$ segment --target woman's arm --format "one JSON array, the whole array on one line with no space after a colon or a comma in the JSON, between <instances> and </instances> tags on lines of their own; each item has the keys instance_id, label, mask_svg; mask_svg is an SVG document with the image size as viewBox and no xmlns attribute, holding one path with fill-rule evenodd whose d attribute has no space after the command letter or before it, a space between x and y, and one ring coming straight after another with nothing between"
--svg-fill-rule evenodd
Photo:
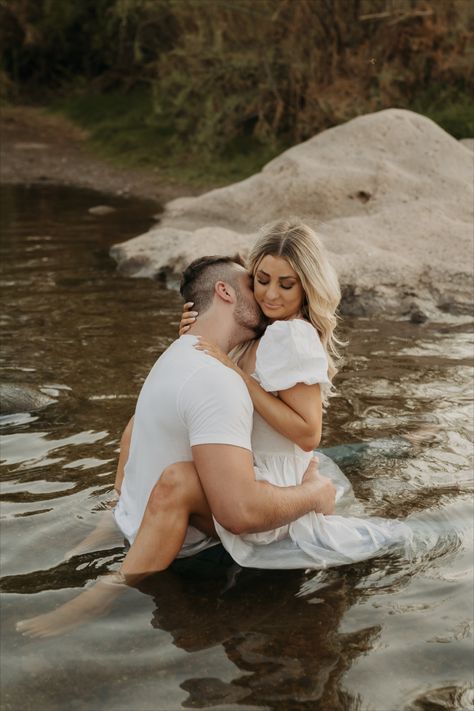
<instances>
[{"instance_id":1,"label":"woman's arm","mask_svg":"<svg viewBox=\"0 0 474 711\"><path fill-rule=\"evenodd\" d=\"M220 349L213 343L200 339L195 348L206 352L237 372L243 379L247 386L255 408L262 418L266 420L271 427L306 451L310 451L319 445L321 436L322 414L322 404L320 388L319 384L311 385L300 383L286 390L280 391L277 397L263 389L255 379L240 368Z\"/></svg>"},{"instance_id":2,"label":"woman's arm","mask_svg":"<svg viewBox=\"0 0 474 711\"><path fill-rule=\"evenodd\" d=\"M232 368L244 379L256 410L268 423L271 427L306 451L311 451L319 445L321 437L322 423L322 399L319 385L307 385L302 383L278 393L278 398L264 390L258 382L240 368L225 354L213 344L201 340L196 348L204 350L227 366ZM179 334L184 335L196 320L198 312L190 310L194 303L188 302L183 307L183 311L179 328Z\"/></svg>"},{"instance_id":3,"label":"woman's arm","mask_svg":"<svg viewBox=\"0 0 474 711\"><path fill-rule=\"evenodd\" d=\"M300 383L286 390L279 392L277 397L265 391L254 378L241 371L242 376L246 384L253 402L255 409L271 427L292 441L305 451L311 451L320 445L322 427L322 404L321 393L319 384L311 385Z\"/></svg>"}]
</instances>

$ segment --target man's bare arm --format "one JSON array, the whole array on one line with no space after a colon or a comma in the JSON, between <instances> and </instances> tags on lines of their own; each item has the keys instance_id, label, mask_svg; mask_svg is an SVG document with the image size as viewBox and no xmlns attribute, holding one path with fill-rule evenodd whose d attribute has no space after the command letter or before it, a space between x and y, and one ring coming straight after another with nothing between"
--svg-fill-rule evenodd
<instances>
[{"instance_id":1,"label":"man's bare arm","mask_svg":"<svg viewBox=\"0 0 474 711\"><path fill-rule=\"evenodd\" d=\"M124 472L125 466L128 460L134 421L134 416L132 416L124 430L121 437L120 446L119 458L117 466L114 488L117 494L120 495L124 476Z\"/></svg>"},{"instance_id":2,"label":"man's bare arm","mask_svg":"<svg viewBox=\"0 0 474 711\"><path fill-rule=\"evenodd\" d=\"M217 521L225 528L233 533L238 534L266 531L291 522L312 510L330 514L334 506L334 488L331 482L317 473L317 467L314 463L309 469L301 485L285 487L274 486L266 482L256 480L251 452L240 447L220 444L205 444L192 447L193 459L211 510Z\"/></svg>"}]
</instances>

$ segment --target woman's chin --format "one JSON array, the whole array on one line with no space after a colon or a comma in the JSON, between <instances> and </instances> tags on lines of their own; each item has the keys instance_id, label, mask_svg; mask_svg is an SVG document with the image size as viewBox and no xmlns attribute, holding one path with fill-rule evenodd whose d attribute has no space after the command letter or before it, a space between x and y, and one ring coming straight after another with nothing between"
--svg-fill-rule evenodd
<instances>
[{"instance_id":1,"label":"woman's chin","mask_svg":"<svg viewBox=\"0 0 474 711\"><path fill-rule=\"evenodd\" d=\"M266 318L272 321L272 320L283 319L287 317L281 309L270 309L267 307L260 306L260 307L264 314Z\"/></svg>"},{"instance_id":2,"label":"woman's chin","mask_svg":"<svg viewBox=\"0 0 474 711\"><path fill-rule=\"evenodd\" d=\"M297 314L290 314L281 309L275 309L261 308L266 318L271 322L278 320L289 320L295 317Z\"/></svg>"}]
</instances>

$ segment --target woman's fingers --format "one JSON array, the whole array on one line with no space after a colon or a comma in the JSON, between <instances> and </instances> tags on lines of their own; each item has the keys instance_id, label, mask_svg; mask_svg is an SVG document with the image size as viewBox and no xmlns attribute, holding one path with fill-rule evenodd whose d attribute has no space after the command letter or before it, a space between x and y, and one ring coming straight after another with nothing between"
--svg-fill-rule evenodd
<instances>
[{"instance_id":1,"label":"woman's fingers","mask_svg":"<svg viewBox=\"0 0 474 711\"><path fill-rule=\"evenodd\" d=\"M186 302L183 306L182 311L184 316L187 312L190 312L194 303L192 302Z\"/></svg>"},{"instance_id":2,"label":"woman's fingers","mask_svg":"<svg viewBox=\"0 0 474 711\"><path fill-rule=\"evenodd\" d=\"M204 351L210 355L216 355L216 348L210 343L201 339L199 339L194 345L195 349Z\"/></svg>"},{"instance_id":3,"label":"woman's fingers","mask_svg":"<svg viewBox=\"0 0 474 711\"><path fill-rule=\"evenodd\" d=\"M178 332L180 336L186 333L196 320L198 313L197 311L190 311L189 309L193 306L193 302L186 302L183 307L183 311L179 326Z\"/></svg>"},{"instance_id":4,"label":"woman's fingers","mask_svg":"<svg viewBox=\"0 0 474 711\"><path fill-rule=\"evenodd\" d=\"M199 339L196 344L193 345L195 349L203 351L212 356L220 360L225 356L221 350L212 343L209 342L202 339Z\"/></svg>"},{"instance_id":5,"label":"woman's fingers","mask_svg":"<svg viewBox=\"0 0 474 711\"><path fill-rule=\"evenodd\" d=\"M191 310L193 304L192 302L188 302L184 304L182 311L182 316L184 317L191 316L197 316L198 314L199 313L195 310Z\"/></svg>"},{"instance_id":6,"label":"woman's fingers","mask_svg":"<svg viewBox=\"0 0 474 711\"><path fill-rule=\"evenodd\" d=\"M180 321L179 330L179 335L182 335L188 331L195 321L195 317L191 317L189 318L183 319Z\"/></svg>"},{"instance_id":7,"label":"woman's fingers","mask_svg":"<svg viewBox=\"0 0 474 711\"><path fill-rule=\"evenodd\" d=\"M218 346L203 339L199 338L199 340L194 344L194 348L198 350L202 351L208 355L216 359L226 366L232 369L236 369L235 365L232 361Z\"/></svg>"}]
</instances>

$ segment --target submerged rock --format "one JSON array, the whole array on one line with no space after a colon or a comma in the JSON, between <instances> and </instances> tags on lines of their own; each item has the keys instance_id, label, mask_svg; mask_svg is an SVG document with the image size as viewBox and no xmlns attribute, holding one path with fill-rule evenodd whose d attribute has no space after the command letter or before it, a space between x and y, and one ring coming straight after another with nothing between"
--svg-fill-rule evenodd
<instances>
[{"instance_id":1,"label":"submerged rock","mask_svg":"<svg viewBox=\"0 0 474 711\"><path fill-rule=\"evenodd\" d=\"M104 216L115 212L116 208L106 205L98 205L88 209L89 214L96 216Z\"/></svg>"},{"instance_id":2,"label":"submerged rock","mask_svg":"<svg viewBox=\"0 0 474 711\"><path fill-rule=\"evenodd\" d=\"M30 412L42 409L56 402L54 398L43 392L38 388L26 384L12 383L2 383L0 386L0 415L6 415L26 412Z\"/></svg>"},{"instance_id":3,"label":"submerged rock","mask_svg":"<svg viewBox=\"0 0 474 711\"><path fill-rule=\"evenodd\" d=\"M411 310L409 314L409 319L412 323L417 324L422 324L424 323L429 319L426 313L418 307L414 306Z\"/></svg>"},{"instance_id":4,"label":"submerged rock","mask_svg":"<svg viewBox=\"0 0 474 711\"><path fill-rule=\"evenodd\" d=\"M145 234L112 248L111 252L123 273L139 277L171 276L181 271L192 259L205 254L233 254L238 250L245 256L259 229L266 222L293 215L300 217L320 233L339 275L343 289L343 312L369 315L383 310L384 314L409 314L414 296L421 311L429 316L449 302L452 311L464 312L472 302L472 247L473 165L471 151L426 117L404 110L390 109L356 118L343 125L332 128L290 149L266 165L261 172L243 181L194 197L177 199L168 203L158 225Z\"/></svg>"}]
</instances>

